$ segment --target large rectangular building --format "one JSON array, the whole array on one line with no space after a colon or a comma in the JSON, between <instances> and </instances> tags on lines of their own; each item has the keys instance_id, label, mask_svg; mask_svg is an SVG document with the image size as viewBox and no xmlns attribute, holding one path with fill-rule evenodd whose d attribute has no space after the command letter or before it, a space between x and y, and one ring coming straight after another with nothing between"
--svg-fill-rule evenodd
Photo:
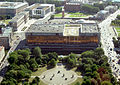
<instances>
[{"instance_id":1,"label":"large rectangular building","mask_svg":"<svg viewBox=\"0 0 120 85\"><path fill-rule=\"evenodd\" d=\"M41 4L37 3L35 4L34 4L26 8L26 11L29 11L30 15L30 17L37 18L42 18L46 16L46 15L50 15L54 13L55 13L55 5L53 4Z\"/></svg>"},{"instance_id":2,"label":"large rectangular building","mask_svg":"<svg viewBox=\"0 0 120 85\"><path fill-rule=\"evenodd\" d=\"M12 27L14 32L15 31L21 30L28 21L29 19L29 13L30 12L24 11L19 13L14 17L13 17L11 21L9 23L10 27Z\"/></svg>"},{"instance_id":3,"label":"large rectangular building","mask_svg":"<svg viewBox=\"0 0 120 85\"><path fill-rule=\"evenodd\" d=\"M13 17L14 16L24 10L28 5L28 3L18 2L0 2L0 15L7 15L8 17L8 15Z\"/></svg>"},{"instance_id":4,"label":"large rectangular building","mask_svg":"<svg viewBox=\"0 0 120 85\"><path fill-rule=\"evenodd\" d=\"M83 51L94 49L97 47L98 47L100 39L100 33L98 27L96 23L84 23L72 22L72 23L64 21L65 20L58 20L56 21L52 21L39 23L31 25L29 30L26 33L26 44L30 47L40 46L43 52L51 52L49 51L65 54L71 53L69 52L79 53ZM58 21L58 23L56 22Z\"/></svg>"}]
</instances>

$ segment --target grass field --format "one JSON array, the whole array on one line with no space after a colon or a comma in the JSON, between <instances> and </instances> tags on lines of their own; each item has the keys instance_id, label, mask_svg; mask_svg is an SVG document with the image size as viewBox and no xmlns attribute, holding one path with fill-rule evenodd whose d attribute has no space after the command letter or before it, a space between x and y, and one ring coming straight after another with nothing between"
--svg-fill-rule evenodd
<instances>
[{"instance_id":1,"label":"grass field","mask_svg":"<svg viewBox=\"0 0 120 85\"><path fill-rule=\"evenodd\" d=\"M8 20L0 20L1 21L4 23L9 24L9 21L11 21L11 19L6 19Z\"/></svg>"},{"instance_id":2,"label":"grass field","mask_svg":"<svg viewBox=\"0 0 120 85\"><path fill-rule=\"evenodd\" d=\"M78 82L81 84L83 80L82 78L77 78L77 80L69 85L74 85ZM75 70L78 68L76 67L70 70L74 71L78 76L81 76L81 72Z\"/></svg>"},{"instance_id":3,"label":"grass field","mask_svg":"<svg viewBox=\"0 0 120 85\"><path fill-rule=\"evenodd\" d=\"M40 76L43 72L47 70L46 66L44 67L38 68L38 70L37 71L32 73L31 76ZM47 84L43 83L40 79L39 85L45 85ZM31 78L30 77L29 82L33 82L31 81L35 78Z\"/></svg>"},{"instance_id":4,"label":"grass field","mask_svg":"<svg viewBox=\"0 0 120 85\"><path fill-rule=\"evenodd\" d=\"M74 85L78 82L81 84L83 80L82 78L77 78L77 80L69 85Z\"/></svg>"},{"instance_id":5,"label":"grass field","mask_svg":"<svg viewBox=\"0 0 120 85\"><path fill-rule=\"evenodd\" d=\"M69 17L87 17L88 15L83 13L77 12L75 13L68 13L69 15Z\"/></svg>"},{"instance_id":6,"label":"grass field","mask_svg":"<svg viewBox=\"0 0 120 85\"><path fill-rule=\"evenodd\" d=\"M54 17L62 17L62 14L60 12L59 14L55 14Z\"/></svg>"},{"instance_id":7,"label":"grass field","mask_svg":"<svg viewBox=\"0 0 120 85\"><path fill-rule=\"evenodd\" d=\"M31 76L40 76L43 72L47 70L46 66L44 67L38 68L38 70L37 71L32 73Z\"/></svg>"},{"instance_id":8,"label":"grass field","mask_svg":"<svg viewBox=\"0 0 120 85\"><path fill-rule=\"evenodd\" d=\"M120 28L115 28L118 33L118 36L120 36Z\"/></svg>"}]
</instances>

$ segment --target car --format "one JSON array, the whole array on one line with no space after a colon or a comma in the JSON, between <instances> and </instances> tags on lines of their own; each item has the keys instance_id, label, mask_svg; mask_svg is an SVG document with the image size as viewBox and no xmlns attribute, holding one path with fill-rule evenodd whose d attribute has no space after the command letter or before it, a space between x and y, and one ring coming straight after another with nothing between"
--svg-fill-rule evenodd
<instances>
[{"instance_id":1,"label":"car","mask_svg":"<svg viewBox=\"0 0 120 85\"><path fill-rule=\"evenodd\" d=\"M110 48L110 51L112 51L112 48Z\"/></svg>"}]
</instances>

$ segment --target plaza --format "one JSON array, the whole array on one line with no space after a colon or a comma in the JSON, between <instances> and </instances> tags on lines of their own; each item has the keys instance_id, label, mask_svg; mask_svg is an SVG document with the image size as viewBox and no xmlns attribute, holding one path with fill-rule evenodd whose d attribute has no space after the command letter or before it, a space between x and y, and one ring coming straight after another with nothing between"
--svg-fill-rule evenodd
<instances>
[{"instance_id":1,"label":"plaza","mask_svg":"<svg viewBox=\"0 0 120 85\"><path fill-rule=\"evenodd\" d=\"M67 85L72 83L75 82L78 77L82 78L82 76L78 76L74 71L65 69L63 65L58 65L60 66L56 66L56 67L51 69L44 72L39 76L38 74L38 76L42 82L43 82L48 85ZM36 76L31 76L34 77Z\"/></svg>"}]
</instances>

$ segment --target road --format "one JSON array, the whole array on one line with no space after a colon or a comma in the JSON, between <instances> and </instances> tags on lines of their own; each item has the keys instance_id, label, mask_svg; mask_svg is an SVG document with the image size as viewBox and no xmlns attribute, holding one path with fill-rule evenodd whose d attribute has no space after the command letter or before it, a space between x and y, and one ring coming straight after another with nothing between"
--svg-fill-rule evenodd
<instances>
[{"instance_id":1,"label":"road","mask_svg":"<svg viewBox=\"0 0 120 85\"><path fill-rule=\"evenodd\" d=\"M112 38L117 36L115 36L115 32L114 32L112 27L110 27L111 21L114 20L116 19L114 18L116 18L119 13L120 15L120 10L117 10L116 12L107 17L107 19L106 19L100 23L99 22L99 26L101 29L100 28L101 36L102 48L104 49L106 57L107 55L108 57L108 62L109 62L114 76L118 79L120 72L119 67L120 69L120 65L118 64L118 60L116 56L117 56L116 52L114 50L114 45L112 39Z\"/></svg>"},{"instance_id":2,"label":"road","mask_svg":"<svg viewBox=\"0 0 120 85\"><path fill-rule=\"evenodd\" d=\"M7 59L9 56L9 54L15 50L19 44L22 39L23 41L24 35L22 34L16 34L20 36L15 40L14 41L13 45L8 52L3 62L2 61L0 68L1 66L0 71L0 83L2 80L4 75L7 70L7 67L5 67L9 65L9 64L7 60Z\"/></svg>"}]
</instances>

